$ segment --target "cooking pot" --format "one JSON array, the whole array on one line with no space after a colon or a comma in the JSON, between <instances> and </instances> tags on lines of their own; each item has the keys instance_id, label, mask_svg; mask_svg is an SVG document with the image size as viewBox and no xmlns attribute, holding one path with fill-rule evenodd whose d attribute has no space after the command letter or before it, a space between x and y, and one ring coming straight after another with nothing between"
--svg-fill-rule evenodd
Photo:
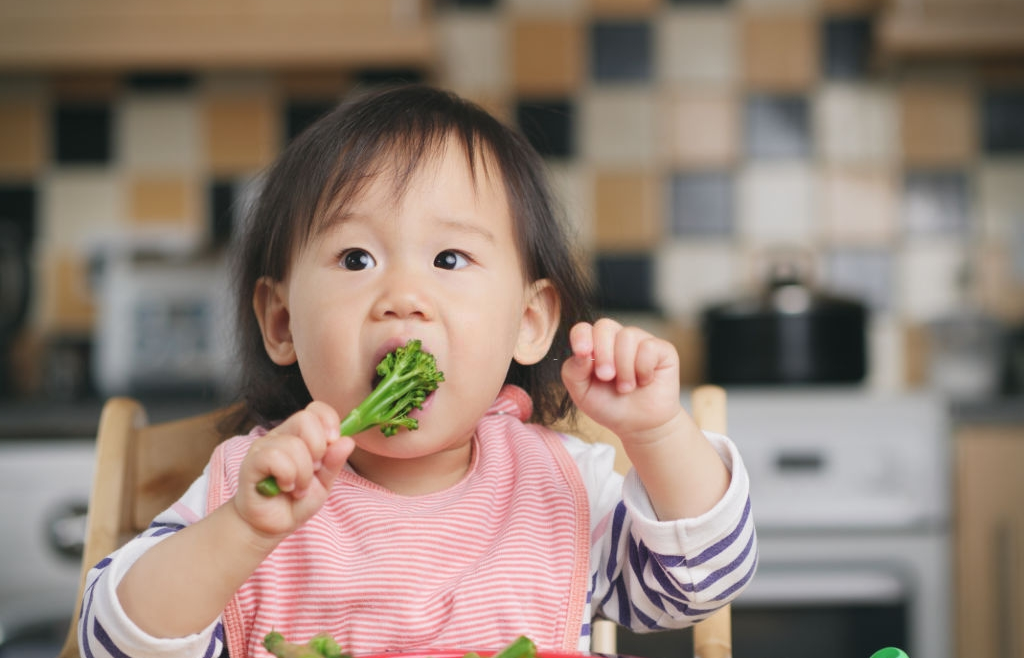
<instances>
[{"instance_id":1,"label":"cooking pot","mask_svg":"<svg viewBox=\"0 0 1024 658\"><path fill-rule=\"evenodd\" d=\"M705 352L706 381L720 384L749 384L856 383L864 378L866 370L866 329L868 313L865 304L857 300L814 290L789 270L777 269L758 295L706 307L701 318Z\"/></svg>"},{"instance_id":2,"label":"cooking pot","mask_svg":"<svg viewBox=\"0 0 1024 658\"><path fill-rule=\"evenodd\" d=\"M13 344L26 318L30 300L31 273L30 268L29 244L23 232L15 221L0 219L0 396L8 394L13 387L11 380L11 352Z\"/></svg>"}]
</instances>

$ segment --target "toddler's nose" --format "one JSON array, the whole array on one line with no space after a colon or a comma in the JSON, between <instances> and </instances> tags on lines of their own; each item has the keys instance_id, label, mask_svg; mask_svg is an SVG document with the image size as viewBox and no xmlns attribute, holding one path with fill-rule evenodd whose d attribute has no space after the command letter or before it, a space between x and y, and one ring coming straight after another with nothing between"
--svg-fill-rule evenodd
<instances>
[{"instance_id":1,"label":"toddler's nose","mask_svg":"<svg viewBox=\"0 0 1024 658\"><path fill-rule=\"evenodd\" d=\"M417 317L428 320L432 315L430 302L424 279L414 273L407 273L396 273L388 278L375 306L375 313L379 318L394 317L398 318Z\"/></svg>"}]
</instances>

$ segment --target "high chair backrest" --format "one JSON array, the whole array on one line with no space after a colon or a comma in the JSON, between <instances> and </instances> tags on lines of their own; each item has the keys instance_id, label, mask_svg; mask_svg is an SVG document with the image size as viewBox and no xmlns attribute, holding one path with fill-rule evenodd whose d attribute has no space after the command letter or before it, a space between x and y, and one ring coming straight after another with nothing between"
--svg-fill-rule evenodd
<instances>
[{"instance_id":1,"label":"high chair backrest","mask_svg":"<svg viewBox=\"0 0 1024 658\"><path fill-rule=\"evenodd\" d=\"M200 474L217 444L224 438L217 428L231 407L180 420L150 425L143 405L131 398L115 397L105 402L98 425L95 468L88 513L79 588L71 626L58 658L79 658L77 628L86 574L92 566L146 528L155 516L175 502Z\"/></svg>"},{"instance_id":2,"label":"high chair backrest","mask_svg":"<svg viewBox=\"0 0 1024 658\"><path fill-rule=\"evenodd\" d=\"M732 658L731 620L731 608L726 606L693 627L694 658ZM696 423L705 430L722 434L726 434L726 393L721 387L710 385L696 387L691 396L691 410ZM589 438L612 444L616 449L616 470L623 473L629 468L629 460L617 437L581 416L581 433ZM595 620L592 626L592 649L594 653L617 654L616 625L608 620Z\"/></svg>"}]
</instances>

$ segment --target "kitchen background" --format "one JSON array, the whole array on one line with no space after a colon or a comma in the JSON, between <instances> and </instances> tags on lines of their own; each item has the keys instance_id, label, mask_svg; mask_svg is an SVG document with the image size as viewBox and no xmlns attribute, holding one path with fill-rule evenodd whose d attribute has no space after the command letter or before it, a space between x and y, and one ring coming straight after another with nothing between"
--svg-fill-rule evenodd
<instances>
[{"instance_id":1,"label":"kitchen background","mask_svg":"<svg viewBox=\"0 0 1024 658\"><path fill-rule=\"evenodd\" d=\"M865 378L854 386L873 395L936 394L953 404L954 432L995 432L999 463L1024 466L1021 334L1024 326L1024 41L1019 0L989 3L991 23L972 33L979 12L951 0L942 5L966 33L927 43L923 5L875 0L406 0L350 3L363 26L321 24L281 9L280 38L244 54L201 46L167 51L126 33L122 50L89 39L89 31L112 7L145 24L146 16L112 0L77 3L2 1L0 25L0 303L0 385L5 436L67 435L94 429L99 399L120 392L138 393L180 412L194 399L217 402L231 382L218 287L227 246L264 168L295 134L353 90L404 79L434 82L465 94L523 130L544 155L564 208L593 264L603 310L672 338L682 354L684 385L708 379L701 320L709 306L758 294L782 263L814 291L858 300L868 308ZM1013 536L1015 574L1024 573L1020 525ZM226 20L185 2L181 14ZM310 2L308 8L329 17L332 3ZM173 37L180 27L170 19L160 27Z\"/></svg>"}]
</instances>

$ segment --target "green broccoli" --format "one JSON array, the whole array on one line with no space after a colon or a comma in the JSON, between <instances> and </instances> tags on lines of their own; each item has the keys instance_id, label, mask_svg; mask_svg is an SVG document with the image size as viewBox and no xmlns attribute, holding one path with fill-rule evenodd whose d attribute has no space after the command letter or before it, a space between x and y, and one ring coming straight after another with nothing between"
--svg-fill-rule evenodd
<instances>
[{"instance_id":1,"label":"green broccoli","mask_svg":"<svg viewBox=\"0 0 1024 658\"><path fill-rule=\"evenodd\" d=\"M341 436L352 436L375 426L380 426L381 432L388 437L393 436L401 427L412 431L418 428L418 420L407 415L415 408L420 408L429 393L437 389L440 382L444 381L444 373L438 370L434 356L422 350L420 339L411 339L403 346L388 353L377 366L376 371L382 378L370 394L341 421L340 430ZM281 491L272 475L257 484L257 491L266 496L276 496Z\"/></svg>"},{"instance_id":2,"label":"green broccoli","mask_svg":"<svg viewBox=\"0 0 1024 658\"><path fill-rule=\"evenodd\" d=\"M272 631L265 636L263 644L268 651L278 658L352 658L350 654L343 653L339 645L329 634L323 633L313 636L306 645L292 643L285 640L282 634L276 631Z\"/></svg>"}]
</instances>

